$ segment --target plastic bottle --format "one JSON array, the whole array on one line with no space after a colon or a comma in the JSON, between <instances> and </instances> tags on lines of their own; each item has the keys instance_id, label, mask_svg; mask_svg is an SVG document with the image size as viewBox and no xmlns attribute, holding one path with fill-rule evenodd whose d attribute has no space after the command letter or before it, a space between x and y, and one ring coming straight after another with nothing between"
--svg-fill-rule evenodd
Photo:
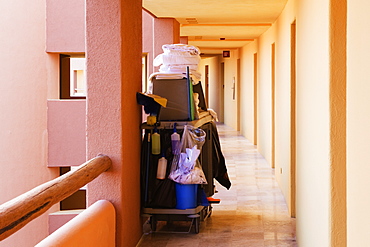
<instances>
[{"instance_id":1,"label":"plastic bottle","mask_svg":"<svg viewBox=\"0 0 370 247\"><path fill-rule=\"evenodd\" d=\"M177 132L176 127L176 122L174 125L174 131L172 135L171 134L171 139L172 153L175 155L180 153L180 136Z\"/></svg>"},{"instance_id":2,"label":"plastic bottle","mask_svg":"<svg viewBox=\"0 0 370 247\"><path fill-rule=\"evenodd\" d=\"M152 135L152 153L153 155L157 155L160 154L161 147L160 146L160 133L159 135L158 131L156 127L154 130L154 133Z\"/></svg>"},{"instance_id":3,"label":"plastic bottle","mask_svg":"<svg viewBox=\"0 0 370 247\"><path fill-rule=\"evenodd\" d=\"M166 175L167 163L167 159L163 156L158 160L157 175L157 179L165 179Z\"/></svg>"}]
</instances>

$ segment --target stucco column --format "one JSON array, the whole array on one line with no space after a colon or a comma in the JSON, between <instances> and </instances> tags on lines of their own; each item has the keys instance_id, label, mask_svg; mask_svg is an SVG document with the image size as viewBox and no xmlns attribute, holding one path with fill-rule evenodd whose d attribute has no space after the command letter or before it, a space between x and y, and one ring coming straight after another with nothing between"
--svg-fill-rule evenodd
<instances>
[{"instance_id":1,"label":"stucco column","mask_svg":"<svg viewBox=\"0 0 370 247\"><path fill-rule=\"evenodd\" d=\"M165 44L173 44L180 43L180 25L178 21L176 19L172 18L154 18L153 25L153 50L154 58L158 55L162 53L163 53L162 46ZM156 68L153 70L158 71L159 68Z\"/></svg>"},{"instance_id":2,"label":"stucco column","mask_svg":"<svg viewBox=\"0 0 370 247\"><path fill-rule=\"evenodd\" d=\"M330 9L330 89L329 93L330 107L330 151L331 193L331 206L330 217L331 247L347 247L347 161L346 152L347 148L347 110L347 91L347 42L346 38L347 28L347 1L337 1L331 0Z\"/></svg>"},{"instance_id":3,"label":"stucco column","mask_svg":"<svg viewBox=\"0 0 370 247\"><path fill-rule=\"evenodd\" d=\"M188 44L188 36L180 36L180 43L183 44Z\"/></svg>"},{"instance_id":4,"label":"stucco column","mask_svg":"<svg viewBox=\"0 0 370 247\"><path fill-rule=\"evenodd\" d=\"M100 153L108 155L113 160L113 168L100 176L88 185L88 206L100 199L110 200L114 205L117 217L116 240L116 246L135 246L141 236L140 209L140 185L139 181L140 153L140 108L136 102L136 94L141 88L141 65L142 43L141 33L142 27L141 10L141 1L131 0L86 0L86 47L87 69L87 154L89 159Z\"/></svg>"}]
</instances>

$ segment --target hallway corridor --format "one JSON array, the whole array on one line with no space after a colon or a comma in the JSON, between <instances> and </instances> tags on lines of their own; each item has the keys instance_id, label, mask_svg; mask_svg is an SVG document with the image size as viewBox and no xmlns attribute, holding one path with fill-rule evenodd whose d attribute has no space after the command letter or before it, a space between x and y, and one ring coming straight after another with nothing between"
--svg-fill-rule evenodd
<instances>
[{"instance_id":1,"label":"hallway corridor","mask_svg":"<svg viewBox=\"0 0 370 247\"><path fill-rule=\"evenodd\" d=\"M248 246L254 247L265 246L273 246L290 247L297 246L295 239L295 219L290 218L284 198L274 178L274 171L270 168L265 160L251 143L232 129L224 125L217 125L223 152L226 160L229 176L233 186L228 190L216 183L216 188L218 192L213 197L221 199L221 203L213 205L213 209L212 216L201 223L199 234L189 233L190 234L170 233L155 233L144 235L137 247L156 246L167 247L171 246L175 247L179 246L196 247L233 246L231 247Z\"/></svg>"}]
</instances>

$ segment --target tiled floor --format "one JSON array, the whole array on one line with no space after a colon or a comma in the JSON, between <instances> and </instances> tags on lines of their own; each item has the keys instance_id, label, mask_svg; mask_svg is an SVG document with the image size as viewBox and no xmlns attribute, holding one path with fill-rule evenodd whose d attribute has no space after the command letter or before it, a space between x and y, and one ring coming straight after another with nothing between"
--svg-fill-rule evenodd
<instances>
[{"instance_id":1,"label":"tiled floor","mask_svg":"<svg viewBox=\"0 0 370 247\"><path fill-rule=\"evenodd\" d=\"M221 203L213 206L212 216L201 223L199 234L191 233L186 234L178 233L152 233L144 235L138 247L153 246L185 246L189 247L228 246L249 246L253 247L266 246L279 246L290 247L297 246L295 239L295 219L290 218L284 198L274 178L273 171L268 165L263 156L258 153L255 147L246 139L230 128L224 125L218 125L218 129L223 153L226 160L229 176L233 186L228 190L216 183L216 188L218 192L214 197L221 199ZM184 224L190 224L187 222L182 222ZM159 222L164 225L166 222ZM157 225L159 230L161 225Z\"/></svg>"}]
</instances>

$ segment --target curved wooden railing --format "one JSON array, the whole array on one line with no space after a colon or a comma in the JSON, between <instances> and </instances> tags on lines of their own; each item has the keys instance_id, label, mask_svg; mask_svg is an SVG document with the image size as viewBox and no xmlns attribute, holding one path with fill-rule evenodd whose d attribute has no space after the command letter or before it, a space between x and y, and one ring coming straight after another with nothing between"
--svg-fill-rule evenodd
<instances>
[{"instance_id":1,"label":"curved wooden railing","mask_svg":"<svg viewBox=\"0 0 370 247\"><path fill-rule=\"evenodd\" d=\"M102 173L110 168L112 163L110 158L105 155L98 155L98 156L81 165L77 170L69 172L55 179L38 186L31 190L1 205L0 206L0 241L11 235L20 229L28 223L48 210L53 205L63 200L77 191L82 187L96 178Z\"/></svg>"}]
</instances>

